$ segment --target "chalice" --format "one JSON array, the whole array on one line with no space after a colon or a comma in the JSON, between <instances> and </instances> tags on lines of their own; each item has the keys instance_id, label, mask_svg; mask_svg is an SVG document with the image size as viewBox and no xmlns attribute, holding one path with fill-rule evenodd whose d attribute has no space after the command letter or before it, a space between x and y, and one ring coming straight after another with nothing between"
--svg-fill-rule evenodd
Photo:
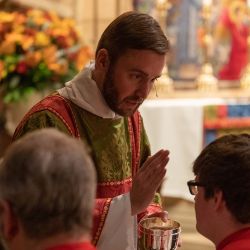
<instances>
[{"instance_id":1,"label":"chalice","mask_svg":"<svg viewBox=\"0 0 250 250\"><path fill-rule=\"evenodd\" d=\"M150 217L152 218L148 218L141 220L138 226L138 250L176 250L178 245L179 238L181 230L180 224L176 221L169 219L166 222L162 221L162 219L158 217Z\"/></svg>"}]
</instances>

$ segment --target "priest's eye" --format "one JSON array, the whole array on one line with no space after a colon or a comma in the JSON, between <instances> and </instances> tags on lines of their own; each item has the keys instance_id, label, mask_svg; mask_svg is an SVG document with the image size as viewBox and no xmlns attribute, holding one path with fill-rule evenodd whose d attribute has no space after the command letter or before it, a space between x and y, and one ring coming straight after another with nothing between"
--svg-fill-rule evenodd
<instances>
[{"instance_id":1,"label":"priest's eye","mask_svg":"<svg viewBox=\"0 0 250 250\"><path fill-rule=\"evenodd\" d=\"M152 78L151 82L154 83L158 81L159 77L157 77L153 79Z\"/></svg>"},{"instance_id":2,"label":"priest's eye","mask_svg":"<svg viewBox=\"0 0 250 250\"><path fill-rule=\"evenodd\" d=\"M132 80L141 80L142 78L142 76L138 74L131 74L130 77Z\"/></svg>"}]
</instances>

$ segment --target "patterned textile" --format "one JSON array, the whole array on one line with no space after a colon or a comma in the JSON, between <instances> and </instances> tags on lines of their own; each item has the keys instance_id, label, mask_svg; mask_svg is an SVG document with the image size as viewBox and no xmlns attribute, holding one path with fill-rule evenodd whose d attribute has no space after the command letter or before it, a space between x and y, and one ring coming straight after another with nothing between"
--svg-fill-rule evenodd
<instances>
[{"instance_id":1,"label":"patterned textile","mask_svg":"<svg viewBox=\"0 0 250 250\"><path fill-rule=\"evenodd\" d=\"M118 119L104 119L80 108L76 105L57 94L55 94L44 99L34 106L23 119L16 130L13 138L16 139L28 132L41 128L48 127L54 127L68 134L81 139L89 146L96 168L98 179L97 188L96 205L94 215L93 244L97 244L99 238L102 231L112 198L125 193L129 192L132 184L132 178L138 169L150 154L150 150L148 141L139 112L137 112L131 117L122 117ZM160 202L159 195L156 195L154 202L159 204L152 204L143 215L161 210L159 203Z\"/></svg>"},{"instance_id":2,"label":"patterned textile","mask_svg":"<svg viewBox=\"0 0 250 250\"><path fill-rule=\"evenodd\" d=\"M204 146L217 138L226 134L233 133L235 134L240 133L250 133L250 104L230 104L228 105L213 105L204 107Z\"/></svg>"}]
</instances>

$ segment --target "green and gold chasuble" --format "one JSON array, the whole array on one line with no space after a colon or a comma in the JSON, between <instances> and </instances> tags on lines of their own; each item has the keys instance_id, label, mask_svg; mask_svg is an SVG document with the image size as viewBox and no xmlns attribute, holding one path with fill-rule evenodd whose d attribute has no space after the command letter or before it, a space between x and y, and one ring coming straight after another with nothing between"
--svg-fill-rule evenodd
<instances>
[{"instance_id":1,"label":"green and gold chasuble","mask_svg":"<svg viewBox=\"0 0 250 250\"><path fill-rule=\"evenodd\" d=\"M14 139L17 139L28 132L41 128L49 127L53 127L65 133L83 140L89 146L96 168L98 179L97 188L96 205L94 217L93 242L96 245L100 235L108 212L110 203L113 197L129 192L132 184L132 179L138 169L150 154L150 149L148 140L143 125L141 117L138 111L131 117L123 117L115 119L105 119L95 115L79 107L73 103L57 94L47 97L32 108L23 119L17 128L14 135ZM138 216L139 219L148 213L161 211L159 195L155 195L155 200L145 213Z\"/></svg>"}]
</instances>

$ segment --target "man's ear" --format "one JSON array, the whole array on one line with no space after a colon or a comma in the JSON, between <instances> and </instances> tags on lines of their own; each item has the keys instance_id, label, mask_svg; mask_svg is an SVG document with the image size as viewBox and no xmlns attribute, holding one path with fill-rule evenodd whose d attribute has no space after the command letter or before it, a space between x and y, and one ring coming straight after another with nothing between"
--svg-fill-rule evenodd
<instances>
[{"instance_id":1,"label":"man's ear","mask_svg":"<svg viewBox=\"0 0 250 250\"><path fill-rule=\"evenodd\" d=\"M218 211L224 208L225 206L225 202L223 194L224 193L220 190L215 190L213 198L214 206L214 210Z\"/></svg>"},{"instance_id":2,"label":"man's ear","mask_svg":"<svg viewBox=\"0 0 250 250\"><path fill-rule=\"evenodd\" d=\"M97 52L97 54L95 60L95 68L100 70L104 70L106 73L109 68L110 62L109 58L109 54L107 50L103 48L101 49Z\"/></svg>"},{"instance_id":3,"label":"man's ear","mask_svg":"<svg viewBox=\"0 0 250 250\"><path fill-rule=\"evenodd\" d=\"M6 240L12 240L17 234L19 229L18 220L16 216L13 211L12 207L11 207L10 203L4 200L0 200L1 221L2 225L2 231L3 235Z\"/></svg>"}]
</instances>

